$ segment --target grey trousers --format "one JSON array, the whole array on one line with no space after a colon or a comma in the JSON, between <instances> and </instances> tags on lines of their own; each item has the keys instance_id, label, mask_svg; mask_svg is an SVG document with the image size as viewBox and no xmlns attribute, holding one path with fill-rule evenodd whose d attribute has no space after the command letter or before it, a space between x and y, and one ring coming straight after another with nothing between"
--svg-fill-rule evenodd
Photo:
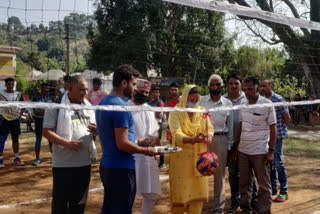
<instances>
[{"instance_id":1,"label":"grey trousers","mask_svg":"<svg viewBox=\"0 0 320 214\"><path fill-rule=\"evenodd\" d=\"M227 140L226 136L222 135L217 135L213 137L213 142L209 146L210 151L214 152L218 157L218 168L214 176L214 186L213 207L213 213L218 214L223 213L223 211L225 204L225 172L227 157L227 148L228 150Z\"/></svg>"},{"instance_id":2,"label":"grey trousers","mask_svg":"<svg viewBox=\"0 0 320 214\"><path fill-rule=\"evenodd\" d=\"M256 207L257 211L261 214L269 214L271 209L272 199L272 193L270 179L270 164L265 164L264 161L265 155L249 155L239 152L239 159L238 163L240 174L239 188L240 192L240 205L241 209L247 211L251 210L250 204L251 200L252 193L253 171L256 177L259 186L257 199L256 200Z\"/></svg>"}]
</instances>

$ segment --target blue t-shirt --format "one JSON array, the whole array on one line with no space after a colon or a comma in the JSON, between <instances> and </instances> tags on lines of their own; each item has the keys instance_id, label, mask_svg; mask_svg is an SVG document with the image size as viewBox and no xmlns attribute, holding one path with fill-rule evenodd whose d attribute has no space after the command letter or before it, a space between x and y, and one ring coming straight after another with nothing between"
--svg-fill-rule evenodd
<instances>
[{"instance_id":1,"label":"blue t-shirt","mask_svg":"<svg viewBox=\"0 0 320 214\"><path fill-rule=\"evenodd\" d=\"M96 120L99 133L100 140L102 144L103 148L103 153L102 158L100 163L102 167L107 168L118 168L135 169L135 164L134 155L126 152L120 151L116 145L114 130L116 128L128 128L128 138L131 142L136 143L136 137L134 127L134 120L131 112L104 111L96 111ZM125 101L121 97L117 96L108 95L100 101L99 105L127 105Z\"/></svg>"}]
</instances>

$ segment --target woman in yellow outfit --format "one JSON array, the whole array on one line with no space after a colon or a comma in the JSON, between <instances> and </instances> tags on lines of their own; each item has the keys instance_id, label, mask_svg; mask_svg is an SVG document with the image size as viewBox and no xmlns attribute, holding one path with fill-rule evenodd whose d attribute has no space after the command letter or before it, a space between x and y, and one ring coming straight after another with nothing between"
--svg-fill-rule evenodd
<instances>
[{"instance_id":1,"label":"woman in yellow outfit","mask_svg":"<svg viewBox=\"0 0 320 214\"><path fill-rule=\"evenodd\" d=\"M182 214L185 212L192 214L200 214L202 210L203 202L208 200L208 177L203 176L196 170L196 162L198 158L197 153L206 151L205 136L207 134L206 129L206 123L207 121L209 138L213 135L213 129L208 118L203 119L203 113L177 112L171 112L169 116L169 126L172 133L172 144L182 148L182 152L175 153L170 155L170 169L169 173L170 177L170 195L172 210L172 214ZM186 108L205 109L199 106L200 94L199 88L195 85L188 85L184 90L180 102L175 106Z\"/></svg>"}]
</instances>

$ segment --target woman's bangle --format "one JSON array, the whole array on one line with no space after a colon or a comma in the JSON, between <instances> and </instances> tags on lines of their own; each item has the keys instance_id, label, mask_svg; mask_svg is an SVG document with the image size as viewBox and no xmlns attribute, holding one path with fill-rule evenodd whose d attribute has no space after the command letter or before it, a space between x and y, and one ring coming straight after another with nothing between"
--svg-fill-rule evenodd
<instances>
[{"instance_id":1,"label":"woman's bangle","mask_svg":"<svg viewBox=\"0 0 320 214\"><path fill-rule=\"evenodd\" d=\"M143 154L146 155L149 153L148 147L144 147L143 151L144 149Z\"/></svg>"}]
</instances>

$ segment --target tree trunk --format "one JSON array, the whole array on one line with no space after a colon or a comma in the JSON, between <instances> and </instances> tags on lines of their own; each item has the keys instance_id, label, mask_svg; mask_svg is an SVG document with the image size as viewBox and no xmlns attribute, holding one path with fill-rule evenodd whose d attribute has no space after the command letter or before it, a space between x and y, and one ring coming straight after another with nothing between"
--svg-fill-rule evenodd
<instances>
[{"instance_id":1,"label":"tree trunk","mask_svg":"<svg viewBox=\"0 0 320 214\"><path fill-rule=\"evenodd\" d=\"M289 26L270 22L262 20L257 20L272 29L282 42L287 46L291 53L295 54L297 59L297 63L300 64L306 76L310 83L311 89L311 93L320 99L320 31L312 30L311 32L311 36L304 31L305 35L303 36L296 34L294 30ZM311 21L320 22L320 0L310 0L310 13ZM266 0L256 0L257 4L261 9L266 10L272 12L270 6ZM230 3L237 3L243 6L251 6L244 0L229 0ZM251 19L255 19L248 17L238 17L240 18Z\"/></svg>"},{"instance_id":2,"label":"tree trunk","mask_svg":"<svg viewBox=\"0 0 320 214\"><path fill-rule=\"evenodd\" d=\"M312 63L313 65L308 66L311 74L309 80L311 84L312 93L318 98L320 98L320 46L320 31L311 30L311 51L313 58ZM310 10L311 21L320 22L320 1L318 0L310 0L310 2L311 12Z\"/></svg>"}]
</instances>

